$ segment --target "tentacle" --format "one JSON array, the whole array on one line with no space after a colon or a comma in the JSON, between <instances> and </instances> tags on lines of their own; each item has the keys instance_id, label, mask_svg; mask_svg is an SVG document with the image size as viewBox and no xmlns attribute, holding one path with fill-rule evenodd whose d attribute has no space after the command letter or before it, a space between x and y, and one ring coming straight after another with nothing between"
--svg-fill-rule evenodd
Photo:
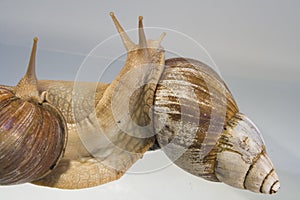
<instances>
[{"instance_id":1,"label":"tentacle","mask_svg":"<svg viewBox=\"0 0 300 200\"><path fill-rule=\"evenodd\" d=\"M162 40L163 40L166 35L166 33L164 31L160 36L157 41L158 41L158 45L161 45Z\"/></svg>"},{"instance_id":2,"label":"tentacle","mask_svg":"<svg viewBox=\"0 0 300 200\"><path fill-rule=\"evenodd\" d=\"M113 12L110 12L110 15L117 29L117 30L119 33L123 43L127 51L130 51L136 48L136 46L131 40L122 27L115 16Z\"/></svg>"},{"instance_id":3,"label":"tentacle","mask_svg":"<svg viewBox=\"0 0 300 200\"><path fill-rule=\"evenodd\" d=\"M37 80L35 69L35 64L36 56L37 46L38 38L36 37L32 40L34 41L29 62L26 74L25 75L25 76L28 81L33 83L36 84Z\"/></svg>"},{"instance_id":4,"label":"tentacle","mask_svg":"<svg viewBox=\"0 0 300 200\"><path fill-rule=\"evenodd\" d=\"M144 54L145 58L145 61L148 62L150 61L150 55L147 43L147 40L145 34L142 19L143 21L143 17L141 16L139 16L138 26L139 28L139 43L138 45L140 49L141 49Z\"/></svg>"},{"instance_id":5,"label":"tentacle","mask_svg":"<svg viewBox=\"0 0 300 200\"><path fill-rule=\"evenodd\" d=\"M15 91L16 96L25 99L30 99L42 104L43 100L38 91L37 80L35 68L35 63L37 47L37 42L38 40L36 36L33 40L33 45L29 62L28 67L26 73L23 78L22 78L14 89Z\"/></svg>"},{"instance_id":6,"label":"tentacle","mask_svg":"<svg viewBox=\"0 0 300 200\"><path fill-rule=\"evenodd\" d=\"M147 42L145 34L142 19L143 21L143 17L141 16L139 16L139 20L138 24L139 30L139 47L142 48L147 48Z\"/></svg>"}]
</instances>

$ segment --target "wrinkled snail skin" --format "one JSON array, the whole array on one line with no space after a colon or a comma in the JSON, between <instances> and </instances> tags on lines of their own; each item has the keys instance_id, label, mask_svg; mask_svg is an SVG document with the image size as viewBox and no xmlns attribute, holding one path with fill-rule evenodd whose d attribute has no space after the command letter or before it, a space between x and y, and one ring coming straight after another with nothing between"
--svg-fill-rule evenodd
<instances>
[{"instance_id":1,"label":"wrinkled snail skin","mask_svg":"<svg viewBox=\"0 0 300 200\"><path fill-rule=\"evenodd\" d=\"M40 80L38 89L41 93L45 91L45 99L60 110L66 120L68 129L68 141L64 155L62 159L51 173L39 180L32 183L39 185L64 189L77 189L91 187L99 185L118 179L122 174L115 170L104 165L92 156L87 150L81 140L78 130L77 123L80 121L85 121L94 110L90 109L95 106L95 102L98 102L106 88L107 84L98 83L100 84L80 82L76 84L80 89L80 93L74 94L74 82L66 81L48 81ZM76 117L74 114L75 108L76 106ZM84 134L89 134L88 129Z\"/></svg>"},{"instance_id":2,"label":"wrinkled snail skin","mask_svg":"<svg viewBox=\"0 0 300 200\"><path fill-rule=\"evenodd\" d=\"M280 184L272 163L266 152L266 147L260 134L253 122L240 112L232 95L221 77L205 64L196 60L184 58L173 58L165 60L164 50L160 44L165 34L156 40L146 40L141 16L138 21L139 44L132 42L114 15L110 13L127 52L127 59L124 66L118 75L110 84L98 83L83 83L63 81L37 80L34 65L37 39L35 39L27 73L15 87L0 85L0 185L5 185L29 182L39 185L67 189L78 189L96 186L119 179L145 152L154 148L161 148L177 166L194 175L215 182L223 182L234 187L260 193L274 194L279 190ZM30 155L25 158L19 155Z\"/></svg>"},{"instance_id":3,"label":"wrinkled snail skin","mask_svg":"<svg viewBox=\"0 0 300 200\"><path fill-rule=\"evenodd\" d=\"M80 82L76 82L76 84L72 81L64 81L42 80L38 80L38 90L40 94L44 93L44 99L56 107L61 111L67 122L67 123L74 124L77 119L79 121L85 118L93 111L91 108L95 108L96 102L100 101L102 97L104 92L109 85L109 84L102 83ZM75 117L72 109L77 108L77 112ZM74 87L78 87L77 91Z\"/></svg>"}]
</instances>

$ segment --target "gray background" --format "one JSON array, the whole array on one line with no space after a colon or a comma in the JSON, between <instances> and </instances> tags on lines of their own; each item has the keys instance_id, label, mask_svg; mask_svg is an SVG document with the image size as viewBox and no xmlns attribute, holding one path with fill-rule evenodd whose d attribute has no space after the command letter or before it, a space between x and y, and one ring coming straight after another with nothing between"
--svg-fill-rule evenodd
<instances>
[{"instance_id":1,"label":"gray background","mask_svg":"<svg viewBox=\"0 0 300 200\"><path fill-rule=\"evenodd\" d=\"M235 97L241 111L247 114L260 128L266 142L268 151L278 172L282 188L276 196L259 195L235 189L223 184L211 183L191 175L172 165L152 173L137 174L133 172L141 172L145 169L153 169L163 163L167 162L165 157L159 152L148 154L132 168L131 172L117 181L98 187L77 191L64 191L39 187L28 184L18 186L0 187L0 199L61 199L65 198L78 199L161 199L165 198L182 199L295 199L300 195L299 186L300 170L299 123L300 117L299 96L300 82L299 78L300 68L299 64L300 40L300 1L277 1L273 0L237 1L143 1L54 1L5 1L1 0L0 5L0 84L15 85L24 73L27 65L33 37L39 36L37 67L37 72L40 79L74 80L78 77L83 80L111 81L120 68L124 58L122 57L99 78L107 63L124 51L120 40L115 37L101 47L106 53L96 55L90 59L91 64L89 70L83 72L81 65L86 55L97 45L117 33L109 16L109 11L114 11L126 30L136 28L138 16L143 14L145 27L162 27L175 30L186 34L204 46L210 54ZM183 56L203 59L197 56L197 48L191 48L190 44L168 33L163 44L169 51L173 51ZM149 31L150 37L157 37L160 31ZM136 32L131 32L133 39L136 40ZM90 72L98 69L97 73Z\"/></svg>"}]
</instances>

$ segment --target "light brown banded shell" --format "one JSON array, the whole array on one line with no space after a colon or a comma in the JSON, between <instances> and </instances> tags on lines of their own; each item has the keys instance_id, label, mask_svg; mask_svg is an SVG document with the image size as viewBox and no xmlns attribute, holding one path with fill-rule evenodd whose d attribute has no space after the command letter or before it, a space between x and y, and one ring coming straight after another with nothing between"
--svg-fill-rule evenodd
<instances>
[{"instance_id":1,"label":"light brown banded shell","mask_svg":"<svg viewBox=\"0 0 300 200\"><path fill-rule=\"evenodd\" d=\"M224 123L238 112L238 108L230 92L221 78L210 67L203 63L192 59L178 58L174 58L166 60L165 68L156 91L154 105L155 132L157 133L157 140L159 144L165 152L178 166L192 174L214 181L218 181L214 173L214 166L215 154L214 147L222 132ZM183 151L177 151L180 147Z\"/></svg>"}]
</instances>

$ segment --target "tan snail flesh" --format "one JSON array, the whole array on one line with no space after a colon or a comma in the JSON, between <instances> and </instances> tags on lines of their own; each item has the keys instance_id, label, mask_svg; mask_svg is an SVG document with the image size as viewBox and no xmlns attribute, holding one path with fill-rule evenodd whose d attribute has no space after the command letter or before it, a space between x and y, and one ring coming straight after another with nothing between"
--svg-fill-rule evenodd
<instances>
[{"instance_id":1,"label":"tan snail flesh","mask_svg":"<svg viewBox=\"0 0 300 200\"><path fill-rule=\"evenodd\" d=\"M213 70L203 63L191 59L175 58L165 60L164 51L160 44L164 34L157 40L146 40L141 17L139 19L139 43L135 44L131 41L113 14L110 13L127 51L127 60L122 70L111 84L95 83L82 83L63 81L40 81L36 79L34 62L36 47L36 38L33 48L29 66L25 76L16 87L0 86L0 185L5 185L31 182L35 184L58 188L75 189L97 186L120 178L148 149L161 148L176 165L188 172L211 181L222 182L235 187L262 193L276 193L279 188L279 181L272 164L266 152L264 143L256 127L245 115L241 114L230 92L223 81ZM8 118L6 106L10 105L6 99L9 95L21 102L32 102L33 107L50 107L50 115L57 119L50 119L44 122L53 123L59 121L57 131L49 131L43 140L44 150L51 147L58 142L49 140L56 134L60 135L61 145L57 147L59 153L55 154L47 164L42 158L34 162L29 158L23 157L17 166L12 161L20 158L14 157L15 143L21 144L18 148L23 147L32 154L38 144L33 143L28 149L25 136L31 138L44 132L39 128L35 128L33 120L24 120L23 124L19 124L23 119ZM25 168L32 169L32 161L35 167L43 164L38 177L32 176L25 178L29 173ZM29 111L26 116L15 116L36 120ZM12 140L6 134L10 132L16 135L16 140ZM47 158L54 153L45 152L43 158ZM44 124L42 119L35 123ZM8 120L12 125L7 127ZM15 110L22 112L22 108ZM12 177L17 177L15 181Z\"/></svg>"}]
</instances>

